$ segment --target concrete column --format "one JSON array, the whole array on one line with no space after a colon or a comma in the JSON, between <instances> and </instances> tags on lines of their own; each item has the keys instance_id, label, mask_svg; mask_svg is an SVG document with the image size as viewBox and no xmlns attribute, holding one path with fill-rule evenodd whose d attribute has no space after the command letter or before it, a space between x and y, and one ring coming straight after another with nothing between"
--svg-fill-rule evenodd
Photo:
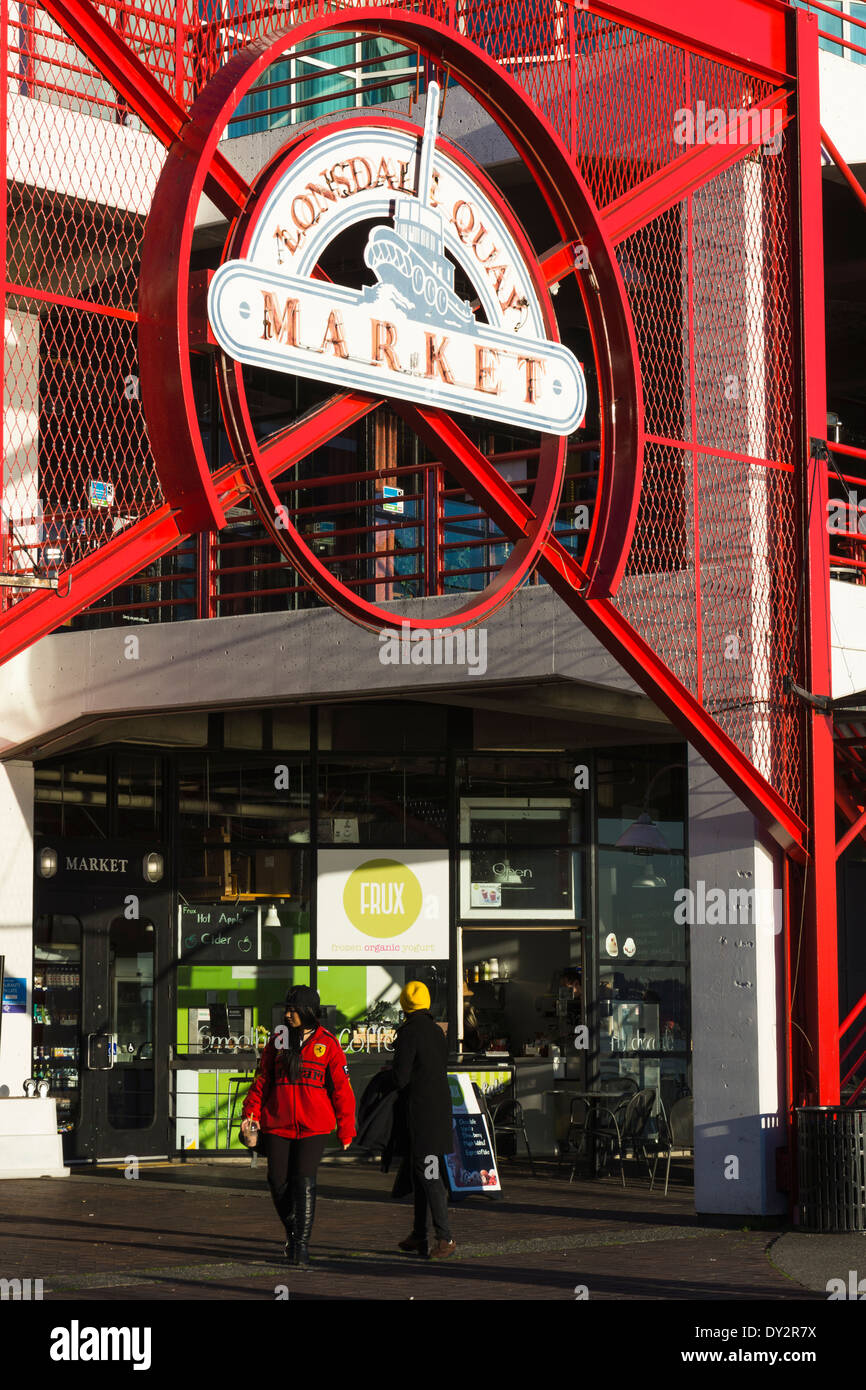
<instances>
[{"instance_id":1,"label":"concrete column","mask_svg":"<svg viewBox=\"0 0 866 1390\"><path fill-rule=\"evenodd\" d=\"M700 1214L765 1215L784 1212L788 1198L775 1187L776 1151L786 1143L784 1116L784 971L780 861L758 841L754 818L695 752L689 751L689 875L691 919L690 940L695 1116L695 1206Z\"/></svg>"},{"instance_id":2,"label":"concrete column","mask_svg":"<svg viewBox=\"0 0 866 1390\"><path fill-rule=\"evenodd\" d=\"M5 976L26 979L26 1012L3 1014L0 1029L0 1097L22 1097L24 1079L32 1075L31 1038L33 883L34 772L32 764L19 761L0 763L0 842L3 846L3 869L0 878L0 954L5 957Z\"/></svg>"}]
</instances>

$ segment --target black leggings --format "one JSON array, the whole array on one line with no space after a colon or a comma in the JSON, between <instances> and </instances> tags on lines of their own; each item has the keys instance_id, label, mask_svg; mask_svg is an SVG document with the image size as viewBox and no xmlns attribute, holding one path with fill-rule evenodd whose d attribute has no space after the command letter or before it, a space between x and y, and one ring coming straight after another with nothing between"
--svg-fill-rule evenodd
<instances>
[{"instance_id":1,"label":"black leggings","mask_svg":"<svg viewBox=\"0 0 866 1390\"><path fill-rule=\"evenodd\" d=\"M293 1202L292 1187L293 1179L297 1177L315 1178L318 1166L322 1158L327 1140L327 1135L315 1135L300 1139L290 1139L269 1133L266 1138L268 1163L268 1181L276 1210L283 1222L291 1212Z\"/></svg>"}]
</instances>

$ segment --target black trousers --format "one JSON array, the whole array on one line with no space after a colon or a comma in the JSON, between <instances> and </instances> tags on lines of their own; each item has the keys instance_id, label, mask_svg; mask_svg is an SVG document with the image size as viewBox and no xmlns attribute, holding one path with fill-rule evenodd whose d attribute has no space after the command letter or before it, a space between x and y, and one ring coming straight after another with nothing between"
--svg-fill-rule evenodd
<instances>
[{"instance_id":1,"label":"black trousers","mask_svg":"<svg viewBox=\"0 0 866 1390\"><path fill-rule=\"evenodd\" d=\"M444 1162L443 1156L420 1155L412 1155L412 1174L414 1190L414 1217L413 1234L418 1237L426 1237L429 1210L436 1237L444 1241L451 1241L451 1235L448 1220L448 1206Z\"/></svg>"},{"instance_id":2,"label":"black trousers","mask_svg":"<svg viewBox=\"0 0 866 1390\"><path fill-rule=\"evenodd\" d=\"M323 1135L310 1136L302 1139L290 1139L269 1133L266 1139L268 1163L268 1181L275 1207L280 1218L284 1223L291 1216L293 1205L292 1183L296 1177L315 1177L324 1152L327 1136Z\"/></svg>"}]
</instances>

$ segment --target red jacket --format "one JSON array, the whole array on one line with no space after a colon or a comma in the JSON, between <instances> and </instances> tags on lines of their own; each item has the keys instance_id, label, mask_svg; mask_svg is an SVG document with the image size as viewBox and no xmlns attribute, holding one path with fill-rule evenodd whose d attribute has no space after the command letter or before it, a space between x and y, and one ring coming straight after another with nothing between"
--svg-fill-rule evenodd
<instances>
[{"instance_id":1,"label":"red jacket","mask_svg":"<svg viewBox=\"0 0 866 1390\"><path fill-rule=\"evenodd\" d=\"M334 1036L320 1025L302 1048L300 1079L292 1083L288 1073L288 1051L284 1048L278 1048L272 1035L263 1053L243 1106L243 1118L256 1120L263 1131L288 1138L300 1138L331 1133L336 1125L340 1142L347 1145L355 1136L355 1099L349 1080L345 1054Z\"/></svg>"}]
</instances>

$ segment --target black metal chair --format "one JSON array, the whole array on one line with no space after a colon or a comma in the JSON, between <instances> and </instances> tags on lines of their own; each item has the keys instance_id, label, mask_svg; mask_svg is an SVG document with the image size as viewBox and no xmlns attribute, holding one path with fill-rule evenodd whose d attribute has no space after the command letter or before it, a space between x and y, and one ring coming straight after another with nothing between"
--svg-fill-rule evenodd
<instances>
[{"instance_id":1,"label":"black metal chair","mask_svg":"<svg viewBox=\"0 0 866 1390\"><path fill-rule=\"evenodd\" d=\"M586 1149L593 1106L593 1102L582 1097L576 1097L570 1104L569 1124L566 1136L566 1146L575 1153L575 1164L572 1168L570 1182L574 1177L577 1159L581 1157ZM618 1099L616 1109L623 1108L629 1098L639 1090L637 1082L631 1076L608 1076L599 1081L598 1094L616 1095ZM580 1113L576 1119L576 1109Z\"/></svg>"},{"instance_id":2,"label":"black metal chair","mask_svg":"<svg viewBox=\"0 0 866 1390\"><path fill-rule=\"evenodd\" d=\"M615 1086L616 1078L606 1078L600 1085L597 1095L609 1097L610 1104L602 1105L592 1097L577 1097L571 1103L571 1119L567 1139L575 1154L569 1181L573 1181L579 1159L591 1146L594 1161L593 1165L597 1176L599 1146L605 1151L606 1126L618 1133L623 1124L627 1107L635 1093L629 1085L624 1087ZM583 1113L580 1122L575 1119L575 1107L582 1107ZM600 1128L598 1118L599 1113L607 1117Z\"/></svg>"},{"instance_id":3,"label":"black metal chair","mask_svg":"<svg viewBox=\"0 0 866 1390\"><path fill-rule=\"evenodd\" d=\"M601 1144L606 1151L619 1157L622 1185L626 1186L624 1167L625 1152L630 1146L636 1154L638 1148L644 1146L644 1133L655 1103L656 1091L648 1088L625 1097L614 1107L594 1106L590 1120L590 1134L595 1144Z\"/></svg>"},{"instance_id":4,"label":"black metal chair","mask_svg":"<svg viewBox=\"0 0 866 1390\"><path fill-rule=\"evenodd\" d=\"M526 1130L522 1106L517 1100L509 1098L500 1102L494 1106L491 1117L494 1142L498 1157L498 1139L500 1135L510 1135L514 1137L516 1154L516 1137L521 1134L527 1150L532 1176L537 1176ZM505 1155L511 1157L515 1155Z\"/></svg>"},{"instance_id":5,"label":"black metal chair","mask_svg":"<svg viewBox=\"0 0 866 1390\"><path fill-rule=\"evenodd\" d=\"M659 1133L657 1138L644 1146L645 1156L648 1150L656 1155L651 1172L650 1190L653 1190L659 1159L664 1152L667 1157L664 1194L668 1193L671 1158L673 1149L694 1152L694 1136L693 1097L681 1097L674 1104L668 1117L662 1108L659 1117Z\"/></svg>"}]
</instances>

